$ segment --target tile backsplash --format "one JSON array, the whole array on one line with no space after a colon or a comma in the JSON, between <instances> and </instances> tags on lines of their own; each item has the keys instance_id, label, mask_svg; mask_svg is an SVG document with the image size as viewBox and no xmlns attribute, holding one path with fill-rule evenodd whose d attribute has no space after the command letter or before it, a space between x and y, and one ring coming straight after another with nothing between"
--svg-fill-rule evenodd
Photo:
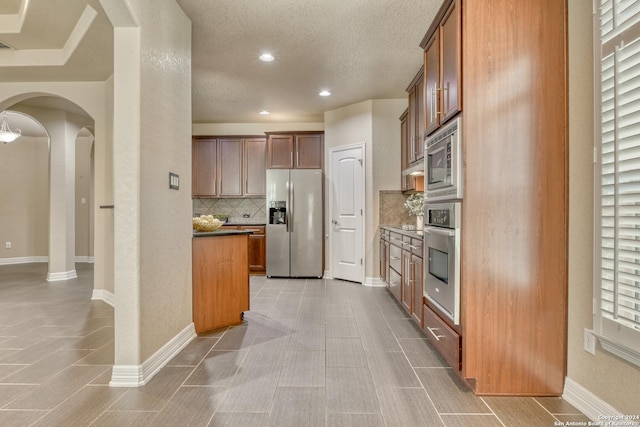
<instances>
[{"instance_id":1,"label":"tile backsplash","mask_svg":"<svg viewBox=\"0 0 640 427\"><path fill-rule=\"evenodd\" d=\"M219 215L227 215L230 223L266 223L267 218L266 209L266 198L199 198L193 200L193 216L218 214Z\"/></svg>"},{"instance_id":2,"label":"tile backsplash","mask_svg":"<svg viewBox=\"0 0 640 427\"><path fill-rule=\"evenodd\" d=\"M409 211L404 205L405 201L407 197L401 191L381 190L379 194L379 224L384 225L416 225L416 217L409 215Z\"/></svg>"}]
</instances>

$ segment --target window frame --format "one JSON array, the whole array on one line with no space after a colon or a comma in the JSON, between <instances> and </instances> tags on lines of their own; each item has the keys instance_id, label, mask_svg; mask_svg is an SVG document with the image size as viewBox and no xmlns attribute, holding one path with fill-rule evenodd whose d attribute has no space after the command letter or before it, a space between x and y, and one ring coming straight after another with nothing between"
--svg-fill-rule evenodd
<instances>
[{"instance_id":1,"label":"window frame","mask_svg":"<svg viewBox=\"0 0 640 427\"><path fill-rule=\"evenodd\" d=\"M602 249L603 230L602 221L602 142L602 110L603 100L601 84L602 80L602 68L603 58L607 57L611 51L615 50L621 41L627 38L626 45L636 41L640 43L640 10L633 18L636 22L609 41L602 43L601 38L600 8L603 2L610 1L612 5L613 15L612 20L615 27L615 13L616 5L626 0L593 0L594 82L594 226L594 260L593 301L593 333L599 340L603 349L640 367L640 330L634 328L619 321L603 316L602 311ZM614 292L618 295L617 272L614 276ZM618 240L618 232L619 228L616 220L614 240ZM618 187L618 181L613 184L616 188L615 198L619 198ZM640 265L636 276L640 282ZM617 242L612 250L617 251ZM620 164L616 158L615 165ZM618 206L616 201L614 211ZM618 271L617 265L613 268ZM616 103L615 111L618 111Z\"/></svg>"}]
</instances>

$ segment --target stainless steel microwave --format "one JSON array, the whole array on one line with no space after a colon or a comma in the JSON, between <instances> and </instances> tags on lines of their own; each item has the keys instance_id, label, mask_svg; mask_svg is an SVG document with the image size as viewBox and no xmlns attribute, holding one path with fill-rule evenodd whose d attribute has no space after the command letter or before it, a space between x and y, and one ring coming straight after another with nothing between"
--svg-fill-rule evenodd
<instances>
[{"instance_id":1,"label":"stainless steel microwave","mask_svg":"<svg viewBox=\"0 0 640 427\"><path fill-rule=\"evenodd\" d=\"M425 194L427 202L459 199L463 199L463 174L461 122L463 118L459 117L448 123L436 132L428 137L425 142L424 168L425 178Z\"/></svg>"}]
</instances>

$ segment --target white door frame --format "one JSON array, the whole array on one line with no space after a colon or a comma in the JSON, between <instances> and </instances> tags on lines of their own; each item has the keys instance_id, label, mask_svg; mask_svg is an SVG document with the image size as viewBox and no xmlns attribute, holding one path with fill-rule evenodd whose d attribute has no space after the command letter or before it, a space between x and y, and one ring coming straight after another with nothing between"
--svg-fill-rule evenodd
<instances>
[{"instance_id":1,"label":"white door frame","mask_svg":"<svg viewBox=\"0 0 640 427\"><path fill-rule=\"evenodd\" d=\"M366 254L365 250L366 236L366 192L366 145L363 141L362 143L351 144L337 147L333 147L329 149L329 160L328 158L329 173L328 177L329 181L329 209L327 217L328 224L326 224L327 230L331 230L331 216L333 212L334 203L333 170L332 164L333 154L337 152L358 148L362 149L362 188L361 194L363 210L363 214L361 217L362 234L361 249L362 251L363 265L361 282L364 286L366 275ZM328 244L329 250L329 277L333 279L333 243L332 238L333 233L330 231L328 234L329 240Z\"/></svg>"}]
</instances>

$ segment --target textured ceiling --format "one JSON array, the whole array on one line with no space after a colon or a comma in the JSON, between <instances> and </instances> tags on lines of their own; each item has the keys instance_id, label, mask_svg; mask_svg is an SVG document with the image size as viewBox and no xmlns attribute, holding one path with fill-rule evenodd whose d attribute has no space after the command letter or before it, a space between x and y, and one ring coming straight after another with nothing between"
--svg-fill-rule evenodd
<instances>
[{"instance_id":1,"label":"textured ceiling","mask_svg":"<svg viewBox=\"0 0 640 427\"><path fill-rule=\"evenodd\" d=\"M323 112L368 99L406 98L405 89L422 64L422 52L418 45L441 4L441 0L227 0L176 0L193 23L192 82L193 123L292 122L323 121ZM113 73L113 29L97 0L0 0L0 23L19 18L20 7L28 4L21 31L9 32L0 24L0 40L20 50L33 49L62 50L88 6L97 13L83 37L63 65L21 62L18 51L0 51L0 81L103 81ZM270 63L260 62L257 57L264 51L272 52L277 59ZM317 95L321 89L331 90L332 96L324 98ZM267 117L257 114L264 109L273 113Z\"/></svg>"}]
</instances>

